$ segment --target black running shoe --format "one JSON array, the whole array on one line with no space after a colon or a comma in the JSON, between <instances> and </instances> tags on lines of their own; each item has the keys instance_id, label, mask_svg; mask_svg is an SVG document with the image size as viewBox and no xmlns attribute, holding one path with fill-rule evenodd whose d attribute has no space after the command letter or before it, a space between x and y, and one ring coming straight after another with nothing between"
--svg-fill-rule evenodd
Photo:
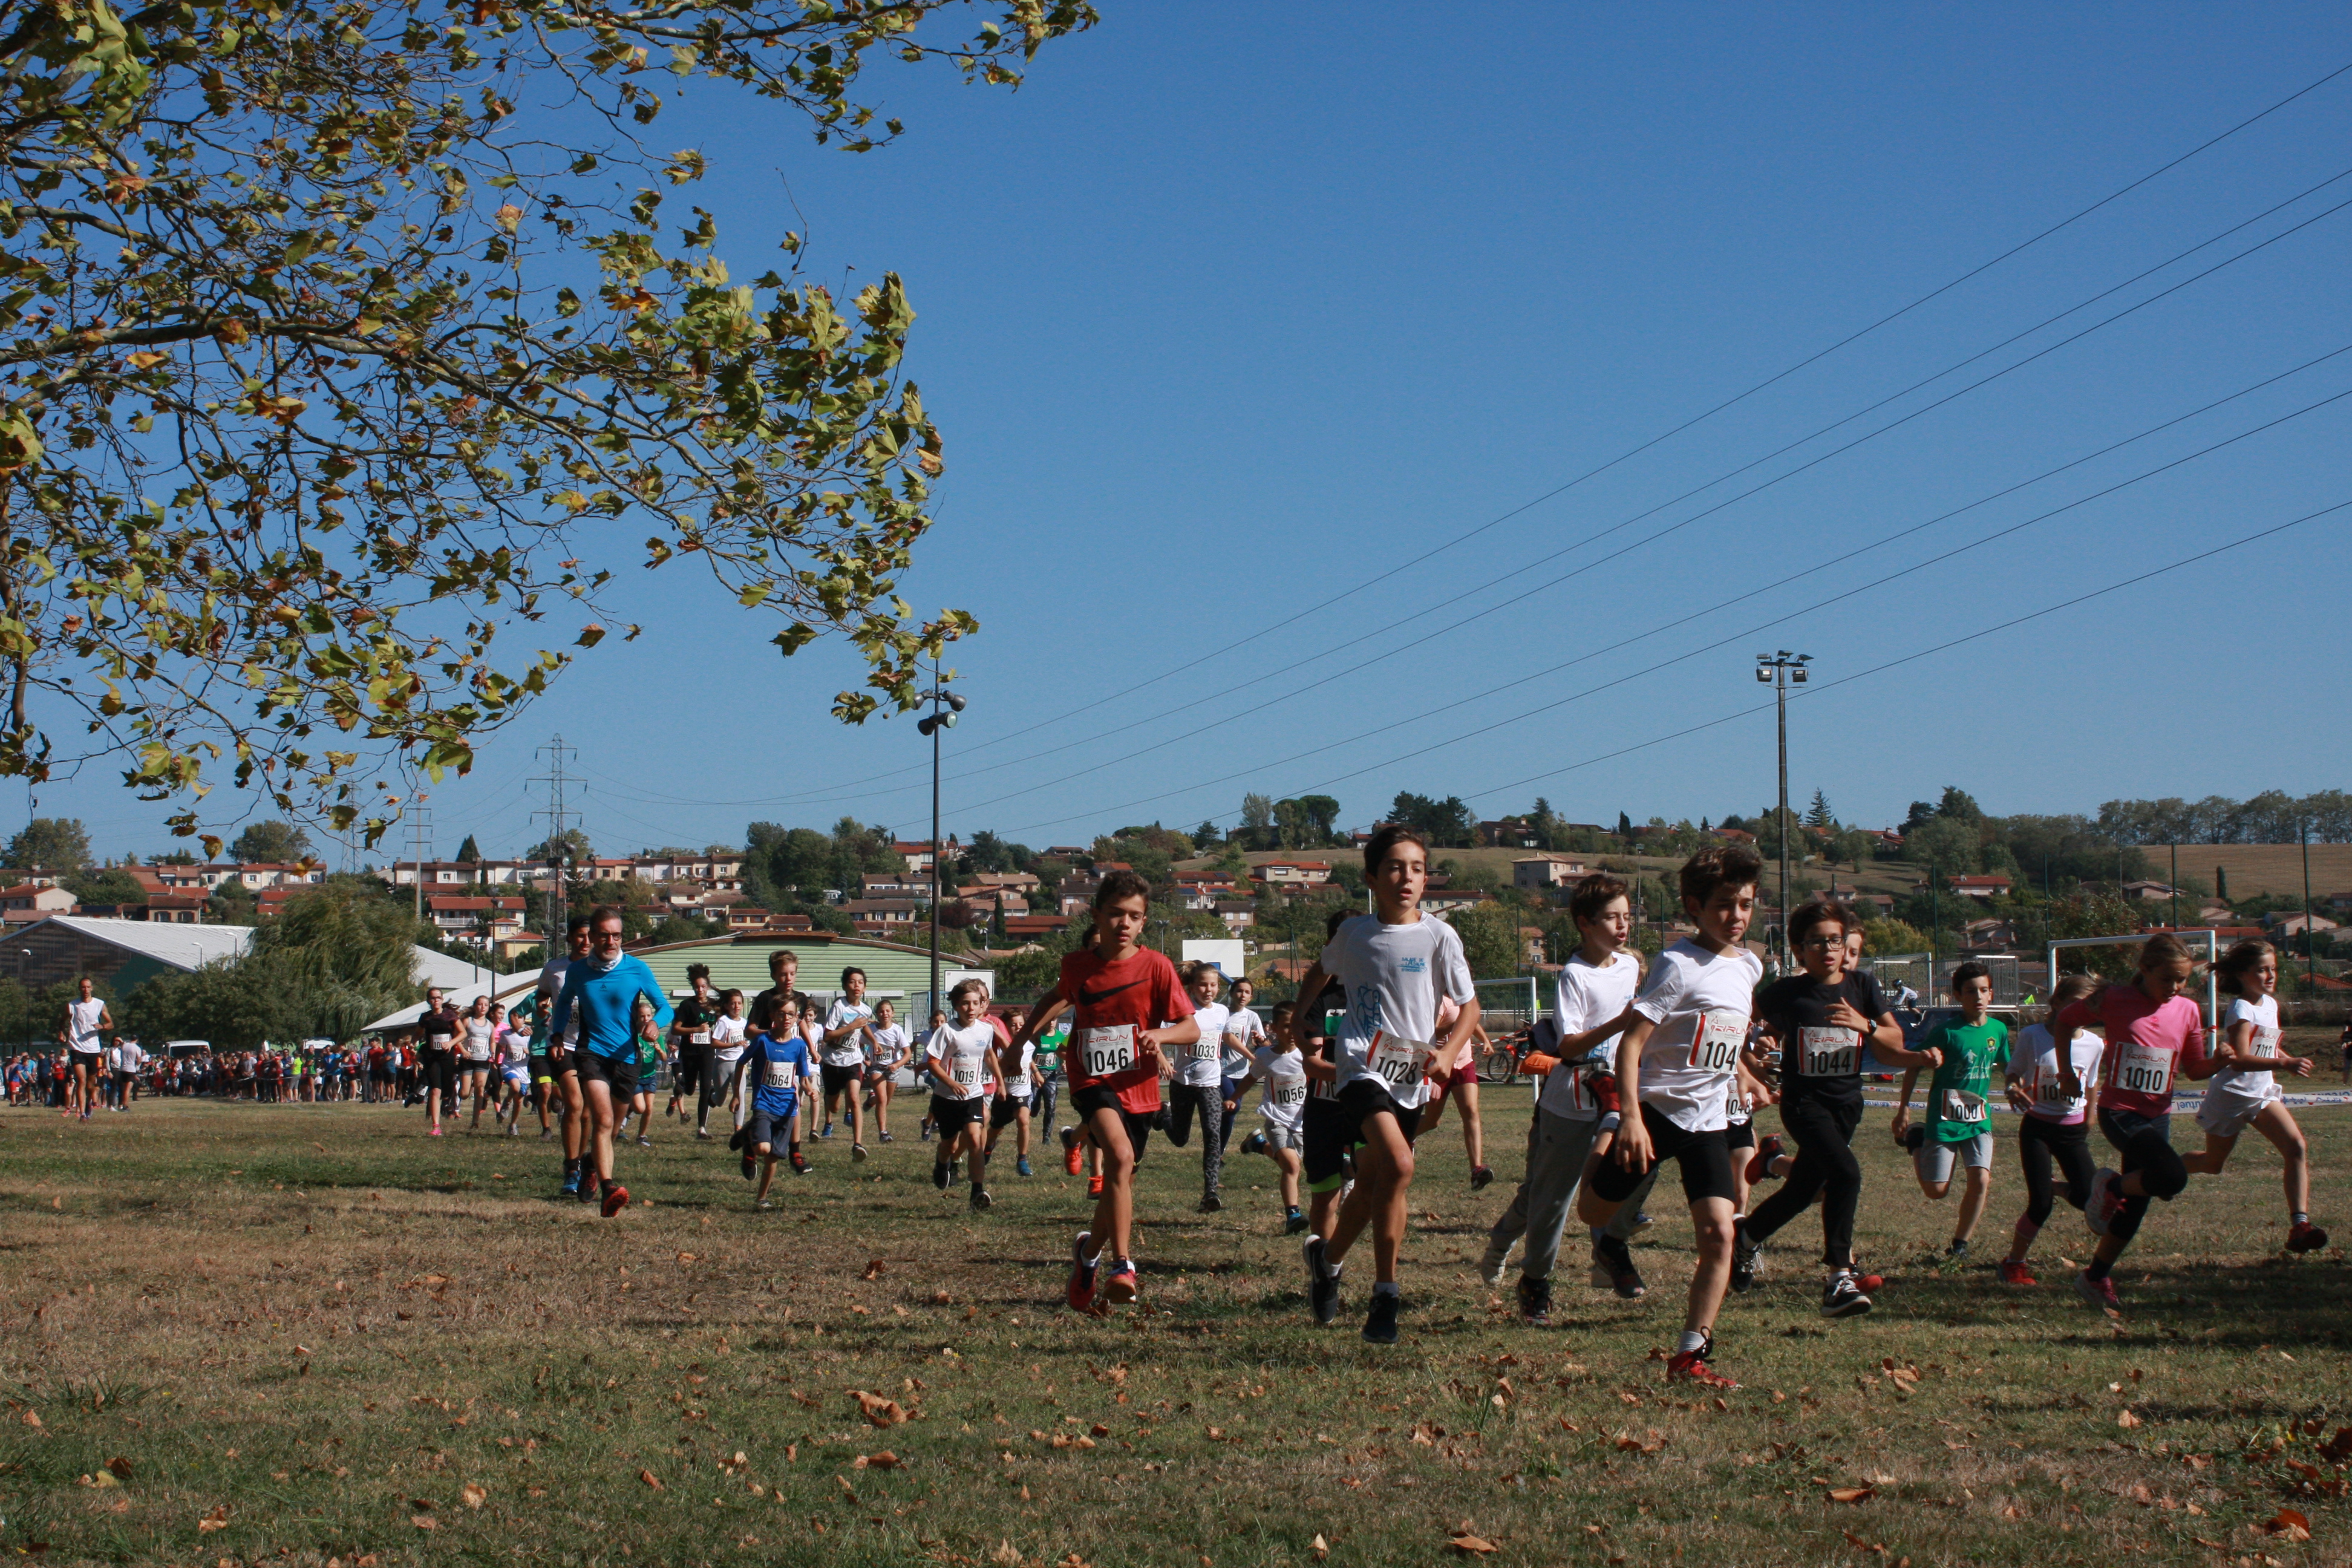
<instances>
[{"instance_id":1,"label":"black running shoe","mask_svg":"<svg viewBox=\"0 0 2352 1568\"><path fill-rule=\"evenodd\" d=\"M1517 1282L1516 1289L1518 1309L1522 1321L1530 1326L1547 1326L1549 1322L1549 1310L1552 1300L1549 1279L1535 1279L1522 1275Z\"/></svg>"},{"instance_id":2,"label":"black running shoe","mask_svg":"<svg viewBox=\"0 0 2352 1568\"><path fill-rule=\"evenodd\" d=\"M948 1165L943 1163L935 1163L933 1170L932 1178L935 1187L943 1192L947 1190L950 1184Z\"/></svg>"},{"instance_id":3,"label":"black running shoe","mask_svg":"<svg viewBox=\"0 0 2352 1568\"><path fill-rule=\"evenodd\" d=\"M1399 1337L1397 1319L1402 1299L1397 1291L1375 1289L1361 1334L1368 1342L1379 1344L1394 1344Z\"/></svg>"},{"instance_id":4,"label":"black running shoe","mask_svg":"<svg viewBox=\"0 0 2352 1568\"><path fill-rule=\"evenodd\" d=\"M1828 1318L1845 1318L1867 1314L1873 1308L1873 1303L1851 1273L1840 1272L1831 1277L1824 1289L1821 1308L1822 1315Z\"/></svg>"},{"instance_id":5,"label":"black running shoe","mask_svg":"<svg viewBox=\"0 0 2352 1568\"><path fill-rule=\"evenodd\" d=\"M1735 1218L1735 1231L1729 1282L1730 1289L1737 1293L1745 1293L1752 1289L1756 1280L1761 1247L1750 1240L1745 1218Z\"/></svg>"},{"instance_id":6,"label":"black running shoe","mask_svg":"<svg viewBox=\"0 0 2352 1568\"><path fill-rule=\"evenodd\" d=\"M1646 1295L1646 1287L1632 1258L1629 1247L1621 1239L1604 1235L1593 1243L1594 1257L1609 1272L1614 1292L1620 1299L1637 1300Z\"/></svg>"},{"instance_id":7,"label":"black running shoe","mask_svg":"<svg viewBox=\"0 0 2352 1568\"><path fill-rule=\"evenodd\" d=\"M1325 1238L1310 1235L1301 1249L1307 1271L1311 1309L1317 1323L1328 1324L1335 1321L1339 1311L1339 1271L1325 1262Z\"/></svg>"}]
</instances>

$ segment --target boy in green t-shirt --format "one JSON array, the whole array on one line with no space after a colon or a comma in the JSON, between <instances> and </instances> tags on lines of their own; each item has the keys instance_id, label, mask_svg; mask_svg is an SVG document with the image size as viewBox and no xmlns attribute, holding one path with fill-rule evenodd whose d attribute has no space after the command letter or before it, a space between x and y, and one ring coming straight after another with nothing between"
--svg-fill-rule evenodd
<instances>
[{"instance_id":1,"label":"boy in green t-shirt","mask_svg":"<svg viewBox=\"0 0 2352 1568\"><path fill-rule=\"evenodd\" d=\"M1995 1071L2008 1062L2011 1044L2006 1024L1988 1016L1993 986L1989 971L1979 963L1961 963L1952 973L1948 988L1961 1009L1960 1020L1937 1026L1922 1043L1923 1052L1936 1059L1923 1122L1915 1126L1910 1121L1910 1100L1919 1068L1906 1069L1892 1129L1896 1141L1911 1150L1922 1192L1933 1201L1946 1197L1956 1162L1966 1168L1965 1186L1953 1237L1944 1255L1952 1263L1962 1259L1989 1197L1993 1143L1988 1100Z\"/></svg>"}]
</instances>

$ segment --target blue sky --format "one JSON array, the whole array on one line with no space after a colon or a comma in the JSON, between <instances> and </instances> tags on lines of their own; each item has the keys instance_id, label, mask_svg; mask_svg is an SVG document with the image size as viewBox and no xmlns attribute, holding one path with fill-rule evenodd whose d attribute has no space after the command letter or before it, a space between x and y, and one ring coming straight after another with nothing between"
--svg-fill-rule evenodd
<instances>
[{"instance_id":1,"label":"blue sky","mask_svg":"<svg viewBox=\"0 0 2352 1568\"><path fill-rule=\"evenodd\" d=\"M1549 800L1577 820L1751 813L1773 792L1772 722L1749 670L1759 650L1810 652L1826 685L1791 708L1791 790L1873 826L1955 783L1996 812L2090 810L2107 798L2345 785L2343 612L2352 510L1875 675L1861 673L2352 498L2352 399L2296 414L2352 387L2351 353L1850 561L1848 553L2352 344L2352 208L2318 221L1967 395L1706 516L1695 515L2352 198L2347 177L2060 322L1725 483L1738 470L2352 168L2350 73L1881 330L1566 492L1527 504L1944 284L2352 59L2352 16L2335 6L1478 8L1319 7L1105 5L1101 28L1045 50L1018 94L880 64L867 82L908 135L864 158L814 147L795 121L705 88L689 91L661 133L708 150L724 253L756 270L786 227L808 233L811 273L851 285L895 268L919 310L909 365L948 439L938 526L901 590L919 608L968 607L983 627L953 658L971 706L948 745L947 825L1047 845L1141 821L1233 823L1244 791L1333 794L1360 825L1402 789L1463 795L1485 816ZM587 779L584 824L600 850L740 840L748 820L929 826L928 747L907 719L843 729L825 710L857 670L841 649L776 658L770 631L676 565L628 585L640 643L604 646L433 800L437 850L515 854L533 839L535 748L561 731ZM104 854L163 847L160 818L97 770L40 791L40 811L84 817ZM1864 584L2291 414L2274 428L1865 593ZM1431 558L1318 612L1320 603L1432 550Z\"/></svg>"}]
</instances>

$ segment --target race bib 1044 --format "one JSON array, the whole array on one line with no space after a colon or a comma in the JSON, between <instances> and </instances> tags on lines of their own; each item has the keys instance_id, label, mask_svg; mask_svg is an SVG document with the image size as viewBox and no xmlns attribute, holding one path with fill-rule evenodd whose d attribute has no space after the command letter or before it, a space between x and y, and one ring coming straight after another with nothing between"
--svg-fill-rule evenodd
<instances>
[{"instance_id":1,"label":"race bib 1044","mask_svg":"<svg viewBox=\"0 0 2352 1568\"><path fill-rule=\"evenodd\" d=\"M1083 1072L1089 1078L1104 1077L1131 1069L1135 1064L1134 1026L1129 1025L1087 1027L1079 1036Z\"/></svg>"},{"instance_id":2,"label":"race bib 1044","mask_svg":"<svg viewBox=\"0 0 2352 1568\"><path fill-rule=\"evenodd\" d=\"M2122 1053L2114 1079L2114 1088L2128 1092L2159 1096L2168 1093L2175 1059L2174 1052L2133 1042L2126 1044Z\"/></svg>"},{"instance_id":3,"label":"race bib 1044","mask_svg":"<svg viewBox=\"0 0 2352 1568\"><path fill-rule=\"evenodd\" d=\"M1859 1037L1853 1029L1839 1026L1801 1026L1800 1033L1800 1070L1802 1076L1822 1077L1854 1074L1859 1071Z\"/></svg>"},{"instance_id":4,"label":"race bib 1044","mask_svg":"<svg viewBox=\"0 0 2352 1568\"><path fill-rule=\"evenodd\" d=\"M1748 1021L1744 1016L1706 1014L1699 1016L1688 1058L1689 1068L1710 1072L1726 1073L1732 1071L1748 1032Z\"/></svg>"},{"instance_id":5,"label":"race bib 1044","mask_svg":"<svg viewBox=\"0 0 2352 1568\"><path fill-rule=\"evenodd\" d=\"M1423 1077L1433 1048L1428 1043L1412 1040L1382 1031L1374 1036L1368 1056L1368 1067L1372 1073L1392 1088L1400 1088L1415 1083Z\"/></svg>"}]
</instances>

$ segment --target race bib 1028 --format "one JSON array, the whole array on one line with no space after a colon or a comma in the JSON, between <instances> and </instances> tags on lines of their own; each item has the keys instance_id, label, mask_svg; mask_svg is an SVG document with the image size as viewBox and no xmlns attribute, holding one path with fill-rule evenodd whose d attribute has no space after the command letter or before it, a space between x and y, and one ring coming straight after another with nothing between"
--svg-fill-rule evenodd
<instances>
[{"instance_id":1,"label":"race bib 1028","mask_svg":"<svg viewBox=\"0 0 2352 1568\"><path fill-rule=\"evenodd\" d=\"M1392 1088L1400 1088L1417 1082L1423 1077L1433 1048L1430 1044L1381 1032L1374 1036L1368 1056L1368 1067L1372 1073Z\"/></svg>"}]
</instances>

